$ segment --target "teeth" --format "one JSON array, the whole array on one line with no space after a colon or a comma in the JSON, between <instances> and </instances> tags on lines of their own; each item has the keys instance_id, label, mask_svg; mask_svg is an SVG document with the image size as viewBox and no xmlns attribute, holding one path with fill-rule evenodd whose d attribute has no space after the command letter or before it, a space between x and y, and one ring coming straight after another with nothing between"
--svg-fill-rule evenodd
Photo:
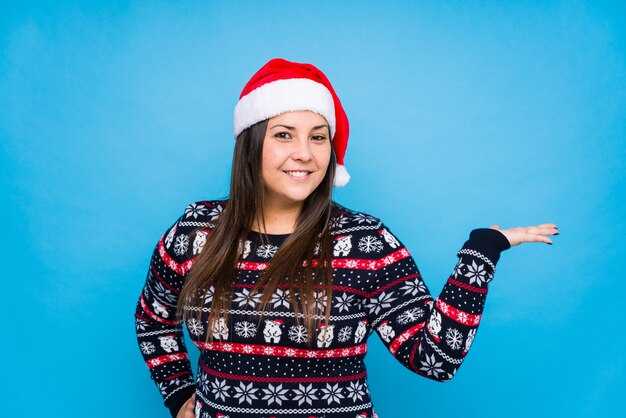
<instances>
[{"instance_id":1,"label":"teeth","mask_svg":"<svg viewBox=\"0 0 626 418\"><path fill-rule=\"evenodd\" d=\"M307 175L309 173L306 171L286 171L286 173L292 176L297 177L303 177Z\"/></svg>"}]
</instances>

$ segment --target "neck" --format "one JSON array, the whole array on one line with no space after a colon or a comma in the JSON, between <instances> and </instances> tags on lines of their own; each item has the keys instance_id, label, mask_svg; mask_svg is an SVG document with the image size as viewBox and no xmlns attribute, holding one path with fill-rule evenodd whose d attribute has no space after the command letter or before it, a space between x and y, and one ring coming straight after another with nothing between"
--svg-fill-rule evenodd
<instances>
[{"instance_id":1,"label":"neck","mask_svg":"<svg viewBox=\"0 0 626 418\"><path fill-rule=\"evenodd\" d=\"M297 221L302 208L302 203L289 206L280 206L267 202L264 206L265 224L265 228L260 224L261 220L256 218L253 222L252 230L259 232L270 234L286 234L291 233L295 230Z\"/></svg>"}]
</instances>

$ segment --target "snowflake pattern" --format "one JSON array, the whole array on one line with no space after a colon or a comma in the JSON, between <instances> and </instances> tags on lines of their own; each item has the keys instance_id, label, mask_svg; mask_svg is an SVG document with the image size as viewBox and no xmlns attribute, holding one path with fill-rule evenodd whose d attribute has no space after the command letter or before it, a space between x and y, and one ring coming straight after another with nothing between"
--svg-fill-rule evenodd
<instances>
[{"instance_id":1,"label":"snowflake pattern","mask_svg":"<svg viewBox=\"0 0 626 418\"><path fill-rule=\"evenodd\" d=\"M244 402L248 402L251 406L252 400L256 400L258 399L255 393L259 390L253 387L253 383L250 383L246 386L243 382L239 382L239 387L234 387L236 393L233 397L238 398L240 404Z\"/></svg>"},{"instance_id":2,"label":"snowflake pattern","mask_svg":"<svg viewBox=\"0 0 626 418\"><path fill-rule=\"evenodd\" d=\"M416 279L406 282L400 290L404 290L404 295L412 294L410 295L415 296L421 293L426 293L427 289L422 279L417 277Z\"/></svg>"},{"instance_id":3,"label":"snowflake pattern","mask_svg":"<svg viewBox=\"0 0 626 418\"><path fill-rule=\"evenodd\" d=\"M176 232L177 228L178 225L176 223L170 230L167 235L164 242L165 246L165 247L169 249L173 240L173 238Z\"/></svg>"},{"instance_id":4,"label":"snowflake pattern","mask_svg":"<svg viewBox=\"0 0 626 418\"><path fill-rule=\"evenodd\" d=\"M211 382L211 391L214 395L216 399L222 399L222 401L226 401L226 397L230 397L228 390L232 386L226 385L226 380L220 380L217 378L215 378L215 382Z\"/></svg>"},{"instance_id":5,"label":"snowflake pattern","mask_svg":"<svg viewBox=\"0 0 626 418\"><path fill-rule=\"evenodd\" d=\"M473 259L471 266L467 266L467 273L464 275L469 278L470 284L476 283L478 286L482 286L487 281L486 277L487 273L484 268L484 264L477 264Z\"/></svg>"},{"instance_id":6,"label":"snowflake pattern","mask_svg":"<svg viewBox=\"0 0 626 418\"><path fill-rule=\"evenodd\" d=\"M433 353L431 356L426 355L424 360L420 362L422 366L419 370L426 372L428 376L434 376L436 379L440 373L444 373L444 371L441 367L443 364L443 362L437 362Z\"/></svg>"},{"instance_id":7,"label":"snowflake pattern","mask_svg":"<svg viewBox=\"0 0 626 418\"><path fill-rule=\"evenodd\" d=\"M262 400L268 400L268 405L270 405L274 402L282 406L282 401L287 400L286 394L288 391L288 389L283 389L281 384L275 386L270 383L267 389L262 389L264 393Z\"/></svg>"},{"instance_id":8,"label":"snowflake pattern","mask_svg":"<svg viewBox=\"0 0 626 418\"><path fill-rule=\"evenodd\" d=\"M349 313L350 308L352 305L354 299L354 295L352 294L348 295L347 293L343 292L341 296L336 296L335 299L338 302L333 306L340 309L339 310L340 314L344 310Z\"/></svg>"},{"instance_id":9,"label":"snowflake pattern","mask_svg":"<svg viewBox=\"0 0 626 418\"><path fill-rule=\"evenodd\" d=\"M145 331L148 324L145 320L137 318L136 321L136 327L137 331Z\"/></svg>"},{"instance_id":10,"label":"snowflake pattern","mask_svg":"<svg viewBox=\"0 0 626 418\"><path fill-rule=\"evenodd\" d=\"M189 239L187 235L182 235L182 234L177 236L175 242L174 247L174 251L177 256L180 256L186 253L189 243Z\"/></svg>"},{"instance_id":11,"label":"snowflake pattern","mask_svg":"<svg viewBox=\"0 0 626 418\"><path fill-rule=\"evenodd\" d=\"M223 210L223 209L222 205L217 204L210 212L209 215L211 218L211 220L215 220L217 218L222 214Z\"/></svg>"},{"instance_id":12,"label":"snowflake pattern","mask_svg":"<svg viewBox=\"0 0 626 418\"><path fill-rule=\"evenodd\" d=\"M326 306L326 292L324 291L314 291L314 298L315 308L318 309L324 309Z\"/></svg>"},{"instance_id":13,"label":"snowflake pattern","mask_svg":"<svg viewBox=\"0 0 626 418\"><path fill-rule=\"evenodd\" d=\"M235 297L232 302L238 302L240 307L250 306L255 309L257 302L258 304L261 297L261 293L257 293L252 296L248 289L242 289L242 292L235 292Z\"/></svg>"},{"instance_id":14,"label":"snowflake pattern","mask_svg":"<svg viewBox=\"0 0 626 418\"><path fill-rule=\"evenodd\" d=\"M358 247L361 252L367 253L374 252L378 252L382 251L383 247L381 240L372 235L368 235L361 238L358 243Z\"/></svg>"},{"instance_id":15,"label":"snowflake pattern","mask_svg":"<svg viewBox=\"0 0 626 418\"><path fill-rule=\"evenodd\" d=\"M356 213L353 217L353 218L359 225L363 223L370 224L376 223L377 222L376 218L373 217L369 215L362 213Z\"/></svg>"},{"instance_id":16,"label":"snowflake pattern","mask_svg":"<svg viewBox=\"0 0 626 418\"><path fill-rule=\"evenodd\" d=\"M293 341L297 343L303 343L307 341L307 337L308 337L306 328L302 325L292 325L289 329L288 334L288 338Z\"/></svg>"},{"instance_id":17,"label":"snowflake pattern","mask_svg":"<svg viewBox=\"0 0 626 418\"><path fill-rule=\"evenodd\" d=\"M348 326L344 326L339 330L338 337L338 341L343 342L344 342L348 341L351 337L352 331L352 327Z\"/></svg>"},{"instance_id":18,"label":"snowflake pattern","mask_svg":"<svg viewBox=\"0 0 626 418\"><path fill-rule=\"evenodd\" d=\"M454 328L449 328L446 332L446 341L447 343L452 349L457 350L461 348L462 342L462 335L460 331Z\"/></svg>"},{"instance_id":19,"label":"snowflake pattern","mask_svg":"<svg viewBox=\"0 0 626 418\"><path fill-rule=\"evenodd\" d=\"M417 307L406 310L402 314L398 316L397 321L400 324L407 324L413 322L415 322L424 315L424 311L421 307Z\"/></svg>"},{"instance_id":20,"label":"snowflake pattern","mask_svg":"<svg viewBox=\"0 0 626 418\"><path fill-rule=\"evenodd\" d=\"M155 346L153 343L144 341L140 345L140 349L144 355L149 355L155 352L156 350Z\"/></svg>"},{"instance_id":21,"label":"snowflake pattern","mask_svg":"<svg viewBox=\"0 0 626 418\"><path fill-rule=\"evenodd\" d=\"M282 306L289 308L290 304L289 299L289 290L283 290L279 288L278 288L274 294L272 295L271 304L272 302L274 308L276 308Z\"/></svg>"},{"instance_id":22,"label":"snowflake pattern","mask_svg":"<svg viewBox=\"0 0 626 418\"><path fill-rule=\"evenodd\" d=\"M387 294L384 290L378 297L374 297L369 299L369 303L365 306L369 309L371 315L372 314L378 315L382 308L387 308L391 307L391 302L398 299L391 296L395 293L392 291Z\"/></svg>"},{"instance_id":23,"label":"snowflake pattern","mask_svg":"<svg viewBox=\"0 0 626 418\"><path fill-rule=\"evenodd\" d=\"M205 295L205 304L208 303L209 303L212 301L213 295L215 289L213 285L206 291Z\"/></svg>"},{"instance_id":24,"label":"snowflake pattern","mask_svg":"<svg viewBox=\"0 0 626 418\"><path fill-rule=\"evenodd\" d=\"M348 218L344 215L338 215L340 216L333 217L330 222L330 228L333 229L341 229L345 223L346 224L348 222Z\"/></svg>"},{"instance_id":25,"label":"snowflake pattern","mask_svg":"<svg viewBox=\"0 0 626 418\"><path fill-rule=\"evenodd\" d=\"M239 336L243 338L251 338L255 336L257 331L256 326L252 323L248 321L240 321L235 324L235 333Z\"/></svg>"},{"instance_id":26,"label":"snowflake pattern","mask_svg":"<svg viewBox=\"0 0 626 418\"><path fill-rule=\"evenodd\" d=\"M207 209L205 205L197 203L191 203L185 210L185 217L187 218L192 217L196 220L198 216L202 216L206 214Z\"/></svg>"},{"instance_id":27,"label":"snowflake pattern","mask_svg":"<svg viewBox=\"0 0 626 418\"><path fill-rule=\"evenodd\" d=\"M457 279L459 275L460 276L463 276L463 272L462 271L465 266L465 265L460 259L455 268L453 275L454 273L454 278Z\"/></svg>"},{"instance_id":28,"label":"snowflake pattern","mask_svg":"<svg viewBox=\"0 0 626 418\"><path fill-rule=\"evenodd\" d=\"M154 292L161 298L167 301L167 302L174 303L176 299L176 298L169 289L165 288L165 286L160 282L156 282L154 289Z\"/></svg>"},{"instance_id":29,"label":"snowflake pattern","mask_svg":"<svg viewBox=\"0 0 626 418\"><path fill-rule=\"evenodd\" d=\"M300 384L298 389L292 389L295 395L294 394L293 400L298 402L298 406L300 406L304 403L308 403L309 405L313 405L313 400L319 400L315 394L315 388L314 390L311 383L307 386Z\"/></svg>"},{"instance_id":30,"label":"snowflake pattern","mask_svg":"<svg viewBox=\"0 0 626 418\"><path fill-rule=\"evenodd\" d=\"M364 395L365 395L364 386L363 384L357 381L352 381L346 389L347 393L347 397L351 397L352 398L354 402L362 400Z\"/></svg>"},{"instance_id":31,"label":"snowflake pattern","mask_svg":"<svg viewBox=\"0 0 626 418\"><path fill-rule=\"evenodd\" d=\"M276 252L278 249L278 247L270 244L265 244L258 247L256 252L257 256L264 258L268 258L273 257Z\"/></svg>"},{"instance_id":32,"label":"snowflake pattern","mask_svg":"<svg viewBox=\"0 0 626 418\"><path fill-rule=\"evenodd\" d=\"M325 388L320 389L324 393L322 396L322 400L327 400L329 406L333 402L340 403L340 399L344 399L344 395L341 393L342 389L337 382L333 385L327 383Z\"/></svg>"},{"instance_id":33,"label":"snowflake pattern","mask_svg":"<svg viewBox=\"0 0 626 418\"><path fill-rule=\"evenodd\" d=\"M190 333L194 335L199 336L203 334L204 330L204 328L202 324L195 318L191 318L191 319L187 321L187 326Z\"/></svg>"},{"instance_id":34,"label":"snowflake pattern","mask_svg":"<svg viewBox=\"0 0 626 418\"><path fill-rule=\"evenodd\" d=\"M200 371L197 380L199 385L206 394L210 391L210 387L211 383L210 383L208 375Z\"/></svg>"}]
</instances>

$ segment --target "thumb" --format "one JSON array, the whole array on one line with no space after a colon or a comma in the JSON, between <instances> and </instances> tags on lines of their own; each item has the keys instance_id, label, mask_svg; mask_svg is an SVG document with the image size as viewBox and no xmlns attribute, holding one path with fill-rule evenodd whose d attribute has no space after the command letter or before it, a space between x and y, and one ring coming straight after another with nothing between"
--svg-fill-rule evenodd
<instances>
[{"instance_id":1,"label":"thumb","mask_svg":"<svg viewBox=\"0 0 626 418\"><path fill-rule=\"evenodd\" d=\"M500 226L496 224L493 225L488 228L499 230L500 230Z\"/></svg>"}]
</instances>

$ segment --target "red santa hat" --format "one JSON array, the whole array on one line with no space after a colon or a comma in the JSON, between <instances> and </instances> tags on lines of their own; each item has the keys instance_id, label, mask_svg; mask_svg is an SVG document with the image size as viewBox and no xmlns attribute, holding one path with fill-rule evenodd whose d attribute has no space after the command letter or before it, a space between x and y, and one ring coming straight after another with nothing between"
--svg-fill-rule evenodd
<instances>
[{"instance_id":1,"label":"red santa hat","mask_svg":"<svg viewBox=\"0 0 626 418\"><path fill-rule=\"evenodd\" d=\"M344 164L344 158L349 136L349 125L347 117L339 100L329 80L321 71L311 64L291 62L280 58L275 58L266 63L262 68L257 71L244 87L234 111L234 132L235 138L247 128L259 122L289 111L309 110L319 114L327 120L337 161L334 183L337 187L343 186L348 183L350 176Z\"/></svg>"}]
</instances>

